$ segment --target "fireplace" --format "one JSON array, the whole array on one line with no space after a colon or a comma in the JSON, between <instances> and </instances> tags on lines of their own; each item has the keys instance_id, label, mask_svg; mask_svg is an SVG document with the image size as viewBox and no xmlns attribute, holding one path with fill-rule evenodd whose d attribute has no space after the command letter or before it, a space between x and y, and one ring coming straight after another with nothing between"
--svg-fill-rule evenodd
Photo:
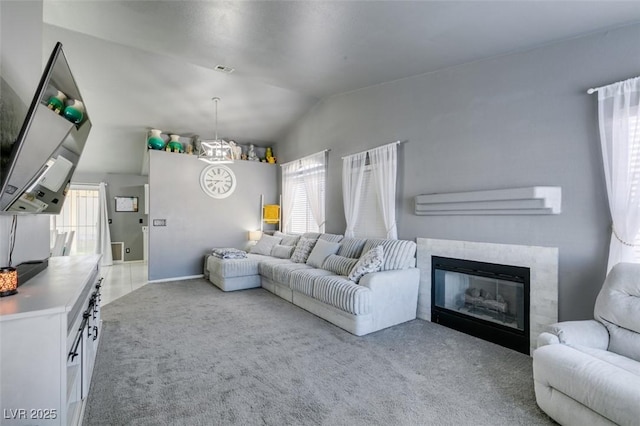
<instances>
[{"instance_id":1,"label":"fireplace","mask_svg":"<svg viewBox=\"0 0 640 426\"><path fill-rule=\"evenodd\" d=\"M530 349L529 304L530 292L530 268L435 256L431 257L431 317L432 321L523 353L529 354Z\"/></svg>"}]
</instances>

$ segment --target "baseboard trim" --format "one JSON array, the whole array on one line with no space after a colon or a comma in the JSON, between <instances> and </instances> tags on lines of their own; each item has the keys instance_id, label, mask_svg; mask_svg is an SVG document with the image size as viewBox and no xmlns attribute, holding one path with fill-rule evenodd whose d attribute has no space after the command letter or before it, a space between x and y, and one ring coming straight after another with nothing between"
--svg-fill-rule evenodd
<instances>
[{"instance_id":1,"label":"baseboard trim","mask_svg":"<svg viewBox=\"0 0 640 426\"><path fill-rule=\"evenodd\" d=\"M146 282L151 283L167 282L185 280L200 278L204 277L203 273L198 275L186 276L179 277L165 278L153 280L149 280Z\"/></svg>"}]
</instances>

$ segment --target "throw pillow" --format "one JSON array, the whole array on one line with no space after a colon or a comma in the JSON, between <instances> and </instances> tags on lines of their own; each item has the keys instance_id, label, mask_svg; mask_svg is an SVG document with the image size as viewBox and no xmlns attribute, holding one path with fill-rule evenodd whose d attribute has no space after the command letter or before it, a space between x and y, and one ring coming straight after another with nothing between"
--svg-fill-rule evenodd
<instances>
[{"instance_id":1,"label":"throw pillow","mask_svg":"<svg viewBox=\"0 0 640 426\"><path fill-rule=\"evenodd\" d=\"M339 248L339 242L331 242L324 240L319 239L310 253L306 262L309 265L316 268L321 268L326 258L330 255L336 254Z\"/></svg>"},{"instance_id":2,"label":"throw pillow","mask_svg":"<svg viewBox=\"0 0 640 426\"><path fill-rule=\"evenodd\" d=\"M294 251L291 257L291 261L297 263L305 263L309 255L316 243L317 239L312 239L301 237L298 242Z\"/></svg>"},{"instance_id":3,"label":"throw pillow","mask_svg":"<svg viewBox=\"0 0 640 426\"><path fill-rule=\"evenodd\" d=\"M255 254L270 255L272 250L273 246L277 245L281 240L281 238L264 234L263 235L260 240L250 249L250 253Z\"/></svg>"},{"instance_id":4,"label":"throw pillow","mask_svg":"<svg viewBox=\"0 0 640 426\"><path fill-rule=\"evenodd\" d=\"M351 270L355 265L358 261L358 259L341 256L337 255L331 255L326 258L321 268L330 271L342 276L347 276Z\"/></svg>"},{"instance_id":5,"label":"throw pillow","mask_svg":"<svg viewBox=\"0 0 640 426\"><path fill-rule=\"evenodd\" d=\"M271 256L284 259L289 259L291 256L295 247L293 246L280 245L276 245L272 247Z\"/></svg>"},{"instance_id":6,"label":"throw pillow","mask_svg":"<svg viewBox=\"0 0 640 426\"><path fill-rule=\"evenodd\" d=\"M286 234L279 231L275 231L274 236L283 238L282 239L279 245L288 246L295 246L297 243L300 237L300 235L296 235Z\"/></svg>"},{"instance_id":7,"label":"throw pillow","mask_svg":"<svg viewBox=\"0 0 640 426\"><path fill-rule=\"evenodd\" d=\"M364 254L357 262L348 275L348 279L356 283L366 274L376 272L380 270L384 261L384 252L382 246L376 246Z\"/></svg>"}]
</instances>

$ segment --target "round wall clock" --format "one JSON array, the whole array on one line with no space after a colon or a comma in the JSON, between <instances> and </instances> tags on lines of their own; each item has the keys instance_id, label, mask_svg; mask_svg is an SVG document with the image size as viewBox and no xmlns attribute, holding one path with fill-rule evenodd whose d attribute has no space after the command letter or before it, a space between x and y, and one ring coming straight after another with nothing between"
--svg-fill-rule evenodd
<instances>
[{"instance_id":1,"label":"round wall clock","mask_svg":"<svg viewBox=\"0 0 640 426\"><path fill-rule=\"evenodd\" d=\"M203 191L211 197L221 199L230 196L235 190L237 181L235 175L231 169L223 165L209 165L202 170L200 177L200 184Z\"/></svg>"}]
</instances>

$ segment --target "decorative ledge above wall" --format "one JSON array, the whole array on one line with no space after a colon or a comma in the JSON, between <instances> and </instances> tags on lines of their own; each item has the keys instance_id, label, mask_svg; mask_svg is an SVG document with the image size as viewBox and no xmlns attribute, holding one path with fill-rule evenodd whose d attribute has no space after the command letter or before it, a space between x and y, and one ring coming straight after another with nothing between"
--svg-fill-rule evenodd
<instances>
[{"instance_id":1,"label":"decorative ledge above wall","mask_svg":"<svg viewBox=\"0 0 640 426\"><path fill-rule=\"evenodd\" d=\"M415 215L534 215L561 214L561 187L537 186L531 187L463 192L419 195L415 197Z\"/></svg>"}]
</instances>

